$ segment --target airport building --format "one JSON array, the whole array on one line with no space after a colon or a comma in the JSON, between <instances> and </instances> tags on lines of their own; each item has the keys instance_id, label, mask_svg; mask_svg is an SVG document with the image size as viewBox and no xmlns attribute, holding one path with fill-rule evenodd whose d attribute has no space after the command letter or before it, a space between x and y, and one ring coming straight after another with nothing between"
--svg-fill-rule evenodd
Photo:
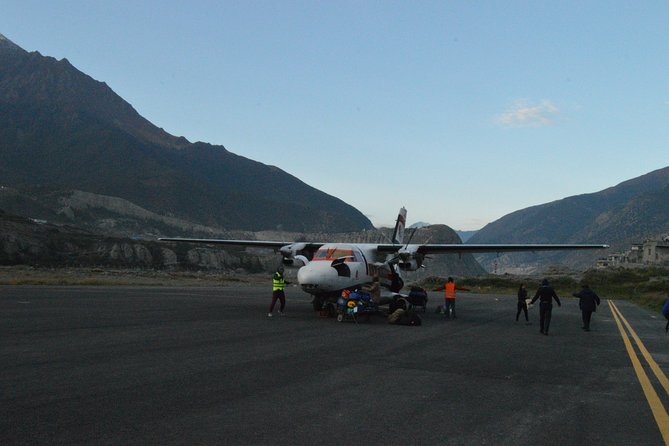
<instances>
[{"instance_id":1,"label":"airport building","mask_svg":"<svg viewBox=\"0 0 669 446\"><path fill-rule=\"evenodd\" d=\"M633 244L630 249L625 252L619 253L613 253L597 261L597 267L601 268L614 267L624 267L659 266L669 266L669 236L665 236L662 240L647 240L640 244Z\"/></svg>"}]
</instances>

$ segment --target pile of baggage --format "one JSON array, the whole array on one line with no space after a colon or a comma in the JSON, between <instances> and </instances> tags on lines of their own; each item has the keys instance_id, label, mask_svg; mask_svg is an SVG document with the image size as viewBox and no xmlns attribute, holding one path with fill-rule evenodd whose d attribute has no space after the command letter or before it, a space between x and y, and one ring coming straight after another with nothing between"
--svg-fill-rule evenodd
<instances>
[{"instance_id":1,"label":"pile of baggage","mask_svg":"<svg viewBox=\"0 0 669 446\"><path fill-rule=\"evenodd\" d=\"M371 314L378 312L378 306L372 299L371 294L358 290L343 290L337 301L337 320L341 322L347 319L357 322L357 317L364 314L368 320Z\"/></svg>"},{"instance_id":2,"label":"pile of baggage","mask_svg":"<svg viewBox=\"0 0 669 446\"><path fill-rule=\"evenodd\" d=\"M426 312L428 297L426 290L424 288L417 286L412 286L409 294L407 297L409 304L409 309L414 309L417 307L421 307L423 312Z\"/></svg>"}]
</instances>

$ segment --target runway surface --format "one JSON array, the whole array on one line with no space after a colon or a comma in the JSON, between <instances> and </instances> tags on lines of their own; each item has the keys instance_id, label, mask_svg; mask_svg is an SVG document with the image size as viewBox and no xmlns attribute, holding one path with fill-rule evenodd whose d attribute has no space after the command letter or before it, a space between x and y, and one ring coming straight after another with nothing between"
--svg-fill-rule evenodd
<instances>
[{"instance_id":1,"label":"runway surface","mask_svg":"<svg viewBox=\"0 0 669 446\"><path fill-rule=\"evenodd\" d=\"M645 348L662 372L669 369L664 321L656 315L622 300L613 302L645 347L632 340L629 353L611 307L605 300L593 317L592 332L582 332L577 300L567 298L554 311L549 337L538 333L538 306L530 310L531 326L515 320L515 297L462 293L457 300L458 320L444 320L432 311L441 298L433 292L421 327L391 326L380 316L363 325L320 318L311 309L309 296L294 288L288 288L287 315L267 319L268 287L210 288L40 287L0 287L0 445L47 444L125 444L339 444L562 445L566 444L665 445L667 393L641 353ZM660 405L650 396L630 356L637 356Z\"/></svg>"}]
</instances>

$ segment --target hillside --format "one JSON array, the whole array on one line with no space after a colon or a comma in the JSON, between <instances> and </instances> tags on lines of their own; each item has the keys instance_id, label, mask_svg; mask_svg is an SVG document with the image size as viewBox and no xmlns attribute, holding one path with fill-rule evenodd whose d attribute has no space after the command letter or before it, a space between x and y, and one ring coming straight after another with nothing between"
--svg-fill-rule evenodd
<instances>
[{"instance_id":1,"label":"hillside","mask_svg":"<svg viewBox=\"0 0 669 446\"><path fill-rule=\"evenodd\" d=\"M62 202L78 191L108 197L116 197L149 212L220 230L260 230L281 228L294 231L316 231L320 230L353 231L372 228L371 222L355 208L306 184L276 167L266 165L229 152L222 146L190 142L183 138L172 136L143 118L108 86L79 71L67 61L43 56L37 52L28 53L0 35L0 185L16 190L11 212L33 217L36 203L45 214L56 215L59 221L84 226L95 226L98 222L84 219L85 215L65 212Z\"/></svg>"},{"instance_id":2,"label":"hillside","mask_svg":"<svg viewBox=\"0 0 669 446\"><path fill-rule=\"evenodd\" d=\"M226 248L178 243L166 243L138 238L103 236L77 227L56 225L13 215L0 211L0 265L23 265L54 268L72 267L117 268L145 270L184 271L193 270L248 273L271 272L280 260L280 256L272 250L260 249ZM353 233L321 233L313 234L280 232L274 231L225 233L227 237L241 239L283 240L291 241L300 240L385 243L390 235L390 230L377 231L372 230ZM431 275L477 276L485 272L471 255L440 255L428 260L425 268L418 272L404 274L407 283ZM459 239L451 229L442 225L417 230L413 241L431 240L438 243L458 243Z\"/></svg>"},{"instance_id":3,"label":"hillside","mask_svg":"<svg viewBox=\"0 0 669 446\"><path fill-rule=\"evenodd\" d=\"M513 212L484 227L467 242L472 243L522 243L526 242L543 243L606 243L611 245L611 251L628 248L631 243L636 243L649 238L658 238L669 233L669 166L624 182L596 193L579 195ZM491 271L496 260L498 268L511 269L520 265L532 267L556 263L563 263L578 267L590 265L597 258L606 254L600 251L568 253L559 252L544 255L524 254L503 255L496 259L490 256L476 256Z\"/></svg>"},{"instance_id":4,"label":"hillside","mask_svg":"<svg viewBox=\"0 0 669 446\"><path fill-rule=\"evenodd\" d=\"M35 267L61 268L68 267L87 267L159 270L195 270L242 271L246 273L262 272L274 268L279 258L273 253L250 253L238 248L222 250L215 248L180 244L170 245L151 240L132 239L119 237L106 237L71 226L60 226L0 212L0 265L27 265Z\"/></svg>"}]
</instances>

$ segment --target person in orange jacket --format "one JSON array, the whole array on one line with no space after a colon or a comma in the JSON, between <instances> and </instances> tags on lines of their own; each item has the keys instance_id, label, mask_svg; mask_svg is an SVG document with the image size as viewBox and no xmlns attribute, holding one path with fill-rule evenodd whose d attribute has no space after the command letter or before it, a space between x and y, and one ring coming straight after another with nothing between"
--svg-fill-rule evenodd
<instances>
[{"instance_id":1,"label":"person in orange jacket","mask_svg":"<svg viewBox=\"0 0 669 446\"><path fill-rule=\"evenodd\" d=\"M471 291L467 288L461 287L456 285L452 277L448 277L447 282L441 287L437 289L437 291L444 290L445 305L444 306L444 312L447 319L452 315L453 319L457 319L455 308L456 290Z\"/></svg>"}]
</instances>

